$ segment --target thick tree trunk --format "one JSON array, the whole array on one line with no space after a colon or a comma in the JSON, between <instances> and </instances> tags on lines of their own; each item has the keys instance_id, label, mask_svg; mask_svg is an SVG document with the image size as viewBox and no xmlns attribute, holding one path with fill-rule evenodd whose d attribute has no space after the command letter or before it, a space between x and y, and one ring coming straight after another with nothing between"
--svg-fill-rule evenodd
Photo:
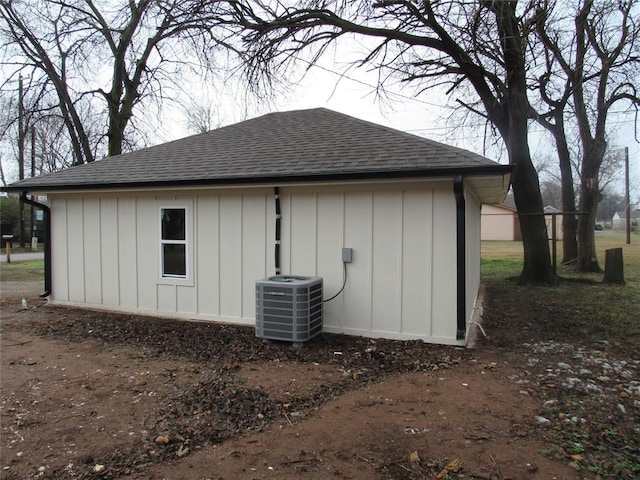
<instances>
[{"instance_id":1,"label":"thick tree trunk","mask_svg":"<svg viewBox=\"0 0 640 480\"><path fill-rule=\"evenodd\" d=\"M124 139L124 128L122 124L123 122L118 116L113 116L109 125L108 138L108 150L107 154L109 157L119 155L122 153L122 146Z\"/></svg>"},{"instance_id":2,"label":"thick tree trunk","mask_svg":"<svg viewBox=\"0 0 640 480\"><path fill-rule=\"evenodd\" d=\"M512 177L512 183L522 236L524 253L524 263L520 278L521 283L548 284L555 284L555 277L551 263L549 245L538 176L532 162L528 142L528 125L530 106L527 95L527 83L526 78L527 68L523 49L522 34L515 8L515 2L487 2L488 7L495 13L499 34L503 45L504 65L507 75L507 95L503 104L503 115L498 115L489 97L484 99L490 118L500 131L502 137L507 145L510 163L515 165Z\"/></svg>"},{"instance_id":3,"label":"thick tree trunk","mask_svg":"<svg viewBox=\"0 0 640 480\"><path fill-rule=\"evenodd\" d=\"M564 128L562 125L562 134L555 137L561 177L562 212L576 212L576 207L572 168L570 160L570 154L564 133ZM563 241L563 264L574 262L577 258L578 254L577 237L577 220L575 215L570 215L564 214L562 217Z\"/></svg>"},{"instance_id":4,"label":"thick tree trunk","mask_svg":"<svg viewBox=\"0 0 640 480\"><path fill-rule=\"evenodd\" d=\"M583 178L581 191L580 206L580 210L581 214L578 219L578 256L576 265L576 269L581 272L594 272L599 273L602 271L599 266L596 254L595 237L595 233L596 213L599 200L599 190L597 178L590 178Z\"/></svg>"},{"instance_id":5,"label":"thick tree trunk","mask_svg":"<svg viewBox=\"0 0 640 480\"><path fill-rule=\"evenodd\" d=\"M595 240L595 227L598 204L600 200L599 179L599 172L606 147L606 143L603 138L597 137L589 141L584 141L585 149L583 155L581 184L580 207L581 214L578 219L578 256L576 264L577 272L602 272L597 260Z\"/></svg>"},{"instance_id":6,"label":"thick tree trunk","mask_svg":"<svg viewBox=\"0 0 640 480\"><path fill-rule=\"evenodd\" d=\"M108 136L108 145L107 156L111 157L121 154L124 140L124 132L129 119L128 117L124 116L120 110L120 106L122 91L121 87L114 85L114 89L107 98L108 102L109 120L107 138Z\"/></svg>"},{"instance_id":7,"label":"thick tree trunk","mask_svg":"<svg viewBox=\"0 0 640 480\"><path fill-rule=\"evenodd\" d=\"M520 279L522 283L538 283L555 284L555 279L551 264L548 238L537 174L529 158L529 162L523 161L516 163L512 178L514 197L518 211L519 218L523 241L524 257L524 264ZM513 152L519 158L523 158L528 152ZM525 142L519 149L528 150Z\"/></svg>"},{"instance_id":8,"label":"thick tree trunk","mask_svg":"<svg viewBox=\"0 0 640 480\"><path fill-rule=\"evenodd\" d=\"M512 100L508 114L509 119L507 141L510 163L515 165L512 177L512 183L514 198L518 212L524 251L524 263L520 278L521 283L550 284L555 284L555 278L550 259L550 252L547 229L543 211L543 204L540 190L538 174L532 162L528 142L528 134L526 93L522 92L513 93Z\"/></svg>"},{"instance_id":9,"label":"thick tree trunk","mask_svg":"<svg viewBox=\"0 0 640 480\"><path fill-rule=\"evenodd\" d=\"M564 125L564 112L566 101L555 101L550 98L545 89L547 84L543 84L540 91L548 105L554 107L553 122L538 117L537 121L553 135L556 147L560 171L562 211L563 211L562 220L563 264L573 263L577 258L577 220L575 215L570 212L576 212L575 194L573 180L573 174L570 153L566 137Z\"/></svg>"}]
</instances>

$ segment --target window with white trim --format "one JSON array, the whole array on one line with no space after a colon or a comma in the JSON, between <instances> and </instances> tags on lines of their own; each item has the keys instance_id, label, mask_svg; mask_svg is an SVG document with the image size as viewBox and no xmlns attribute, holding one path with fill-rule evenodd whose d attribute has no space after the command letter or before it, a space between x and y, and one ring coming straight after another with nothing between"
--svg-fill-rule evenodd
<instances>
[{"instance_id":1,"label":"window with white trim","mask_svg":"<svg viewBox=\"0 0 640 480\"><path fill-rule=\"evenodd\" d=\"M187 208L183 207L160 208L160 228L161 232L160 239L160 269L162 277L175 278L187 278L188 274L188 261Z\"/></svg>"}]
</instances>

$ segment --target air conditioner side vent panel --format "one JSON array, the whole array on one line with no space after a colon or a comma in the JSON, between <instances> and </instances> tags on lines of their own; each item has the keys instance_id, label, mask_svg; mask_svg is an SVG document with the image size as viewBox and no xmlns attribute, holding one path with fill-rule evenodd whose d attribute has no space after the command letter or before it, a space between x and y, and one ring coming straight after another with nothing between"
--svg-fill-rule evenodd
<instances>
[{"instance_id":1,"label":"air conditioner side vent panel","mask_svg":"<svg viewBox=\"0 0 640 480\"><path fill-rule=\"evenodd\" d=\"M307 341L322 332L322 291L323 283L321 277L305 277L297 276L277 275L256 281L256 336L264 339L285 341L300 343Z\"/></svg>"}]
</instances>

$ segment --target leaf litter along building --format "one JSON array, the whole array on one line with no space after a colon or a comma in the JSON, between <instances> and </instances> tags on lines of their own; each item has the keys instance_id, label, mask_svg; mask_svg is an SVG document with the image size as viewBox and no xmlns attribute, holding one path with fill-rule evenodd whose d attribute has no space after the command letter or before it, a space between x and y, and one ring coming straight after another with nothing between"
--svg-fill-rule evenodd
<instances>
[{"instance_id":1,"label":"leaf litter along building","mask_svg":"<svg viewBox=\"0 0 640 480\"><path fill-rule=\"evenodd\" d=\"M276 262L283 274L323 277L325 299L342 289L344 278L342 248L352 248L343 292L323 306L323 331L448 344L466 344L480 284L480 205L501 203L508 189L511 169L476 154L322 108L273 113L201 134L10 184L6 191L47 196L50 231L47 292L51 303L151 315L245 324L255 324L255 281L276 274Z\"/></svg>"}]
</instances>

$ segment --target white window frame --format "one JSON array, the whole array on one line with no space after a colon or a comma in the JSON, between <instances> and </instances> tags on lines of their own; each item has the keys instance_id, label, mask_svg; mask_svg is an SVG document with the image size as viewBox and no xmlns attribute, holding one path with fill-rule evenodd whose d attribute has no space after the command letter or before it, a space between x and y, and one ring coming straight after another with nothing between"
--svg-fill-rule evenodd
<instances>
[{"instance_id":1,"label":"white window frame","mask_svg":"<svg viewBox=\"0 0 640 480\"><path fill-rule=\"evenodd\" d=\"M193 249L192 230L192 204L182 202L180 203L164 203L158 206L158 241L159 245L158 260L159 283L170 284L192 285L192 253ZM184 240L164 240L162 237L162 218L164 210L170 210L181 209L185 211L185 236ZM185 245L185 275L164 274L164 244L170 244Z\"/></svg>"}]
</instances>

